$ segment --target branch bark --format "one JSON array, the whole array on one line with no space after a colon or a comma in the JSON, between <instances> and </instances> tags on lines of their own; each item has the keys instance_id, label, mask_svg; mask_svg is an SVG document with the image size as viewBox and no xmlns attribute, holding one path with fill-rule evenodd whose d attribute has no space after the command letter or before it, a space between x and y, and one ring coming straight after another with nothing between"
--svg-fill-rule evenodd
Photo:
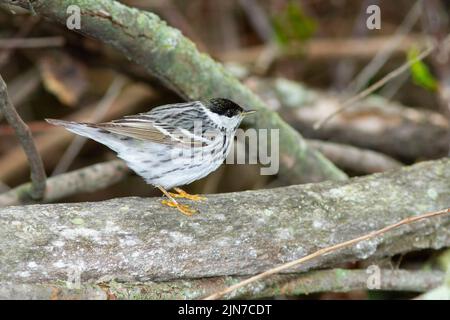
<instances>
[{"instance_id":1,"label":"branch bark","mask_svg":"<svg viewBox=\"0 0 450 320\"><path fill-rule=\"evenodd\" d=\"M312 253L295 260L287 262L246 279L241 282L223 289L205 298L205 300L210 300L219 299L228 294L241 288L274 275L304 264L318 257L324 256L328 254L335 253L342 249L351 247L360 244L361 242L375 239L397 228L425 219L429 219L450 214L450 207L437 211L429 212L416 216L408 217L390 225L384 227L378 230L372 231L356 238L350 239L331 246L320 249Z\"/></svg>"},{"instance_id":2,"label":"branch bark","mask_svg":"<svg viewBox=\"0 0 450 320\"><path fill-rule=\"evenodd\" d=\"M422 163L396 171L353 179L346 182L331 182L286 187L277 189L213 195L206 201L192 203L201 212L190 218L180 215L176 210L160 205L159 199L123 198L100 202L20 206L0 209L0 282L36 284L65 280L71 270L80 270L82 281L100 281L106 277L127 281L154 281L234 275L248 275L261 272L281 263L294 260L325 247L345 241L396 222L406 217L450 207L450 159L444 160ZM351 261L382 257L424 248L439 248L450 245L450 220L444 216L402 227L369 241L364 241L353 247L321 257L288 271L295 272L327 267Z\"/></svg>"},{"instance_id":3,"label":"branch bark","mask_svg":"<svg viewBox=\"0 0 450 320\"><path fill-rule=\"evenodd\" d=\"M49 0L19 1L0 0L0 2L19 6L28 9L31 2L35 12L48 18L65 24L67 17L66 9L70 5L76 5L81 9L82 19L80 32L110 44L130 59L141 65L149 72L156 76L171 88L182 96L191 99L207 99L219 96L231 98L247 108L258 109L258 115L247 121L251 127L280 130L280 173L292 182L313 182L331 179L344 180L348 177L317 151L307 146L300 134L286 123L274 112L269 110L266 104L230 74L218 63L205 54L199 53L194 44L182 35L179 30L170 27L155 14L128 7L115 1L99 0Z\"/></svg>"},{"instance_id":4,"label":"branch bark","mask_svg":"<svg viewBox=\"0 0 450 320\"><path fill-rule=\"evenodd\" d=\"M13 128L27 157L30 168L32 185L30 192L31 197L36 200L42 199L45 193L46 185L46 175L43 163L39 153L34 142L31 132L28 127L18 114L9 97L7 91L7 87L3 79L0 74L0 109L8 122Z\"/></svg>"},{"instance_id":5,"label":"branch bark","mask_svg":"<svg viewBox=\"0 0 450 320\"><path fill-rule=\"evenodd\" d=\"M227 285L241 281L242 277L231 276L197 279L187 279L162 282L122 282L110 281L98 283L82 283L79 288L70 288L67 284L59 283L31 284L18 284L6 283L0 284L0 299L4 300L19 299L37 299L41 300L58 299L84 299L95 300L118 299L198 299L217 291ZM247 299L264 298L276 296L295 296L321 292L347 292L355 290L367 290L368 275L367 270L330 269L298 274L277 275L265 280L243 288L234 294L227 296L232 299ZM386 270L380 269L380 286L376 290L404 291L413 292L424 292L436 288L444 281L445 273L441 271L426 271Z\"/></svg>"},{"instance_id":6,"label":"branch bark","mask_svg":"<svg viewBox=\"0 0 450 320\"><path fill-rule=\"evenodd\" d=\"M97 164L67 173L52 177L47 180L47 190L40 202L51 202L59 200L69 196L85 192L93 192L107 187L123 179L130 171L126 164L120 160L113 160L106 162ZM26 183L0 195L0 207L22 204L32 202L30 198L31 183Z\"/></svg>"}]
</instances>

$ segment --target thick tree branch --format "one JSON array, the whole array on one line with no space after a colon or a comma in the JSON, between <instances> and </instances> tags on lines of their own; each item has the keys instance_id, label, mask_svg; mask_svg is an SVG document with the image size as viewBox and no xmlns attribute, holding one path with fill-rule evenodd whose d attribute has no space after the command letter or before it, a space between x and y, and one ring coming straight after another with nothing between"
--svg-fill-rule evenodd
<instances>
[{"instance_id":1,"label":"thick tree branch","mask_svg":"<svg viewBox=\"0 0 450 320\"><path fill-rule=\"evenodd\" d=\"M67 173L52 177L47 180L47 190L44 196L41 200L43 202L53 202L69 196L85 192L93 192L107 187L123 179L128 174L129 169L123 161L119 160L113 160L106 162L97 164ZM29 182L8 191L0 195L0 207L20 204L30 202L30 191L32 186Z\"/></svg>"},{"instance_id":2,"label":"thick tree branch","mask_svg":"<svg viewBox=\"0 0 450 320\"><path fill-rule=\"evenodd\" d=\"M223 289L205 298L206 300L219 299L228 294L241 288L245 287L245 286L270 277L276 274L284 272L290 269L306 263L312 260L326 255L331 253L335 253L344 248L347 248L359 244L364 241L372 240L382 235L395 229L424 219L428 219L450 214L450 208L447 208L437 211L430 212L416 216L408 217L390 225L384 227L378 230L370 232L353 239L347 240L331 246L320 249L312 253L295 260L285 263L265 271L252 277L246 279L236 284Z\"/></svg>"},{"instance_id":3,"label":"thick tree branch","mask_svg":"<svg viewBox=\"0 0 450 320\"><path fill-rule=\"evenodd\" d=\"M187 299L198 299L217 291L227 285L241 281L242 277L229 276L198 279L187 279L162 282L128 282L106 281L98 283L81 283L80 287L74 288L75 284L69 281L69 286L65 283L19 284L4 283L0 285L0 299L39 299L43 300L54 299ZM330 269L298 274L277 275L244 288L227 298L244 298L248 299L263 298L283 295L292 296L322 292L348 292L354 290L368 290L367 282L370 274L365 270ZM445 273L441 271L427 271L385 270L381 269L379 287L373 290L405 291L412 292L424 292L436 288L444 281Z\"/></svg>"},{"instance_id":4,"label":"thick tree branch","mask_svg":"<svg viewBox=\"0 0 450 320\"><path fill-rule=\"evenodd\" d=\"M7 87L3 79L0 74L0 109L8 122L13 128L17 136L28 159L31 175L32 187L30 191L31 198L38 200L44 197L46 186L46 175L42 160L34 143L32 135L28 127L19 116L8 95L7 91Z\"/></svg>"},{"instance_id":5,"label":"thick tree branch","mask_svg":"<svg viewBox=\"0 0 450 320\"><path fill-rule=\"evenodd\" d=\"M155 14L128 7L116 1L98 0L48 0L20 1L0 0L0 2L20 6L28 9L30 2L36 13L65 24L68 16L66 10L69 5L77 5L81 10L81 27L80 32L110 44L122 52L130 59L141 65L148 71L156 76L181 95L190 99L206 99L219 96L231 98L245 107L258 110L258 115L248 121L254 121L250 125L257 128L280 129L280 174L295 182L303 182L320 181L330 179L345 180L347 176L317 151L308 147L298 132L293 129L274 112L269 110L261 100L229 73L218 63L205 54L199 53L194 44L182 35L179 30L170 27Z\"/></svg>"},{"instance_id":6,"label":"thick tree branch","mask_svg":"<svg viewBox=\"0 0 450 320\"><path fill-rule=\"evenodd\" d=\"M395 102L390 101L379 96L370 97L358 102L356 107L339 114L331 120L320 130L314 130L312 126L340 108L342 99L335 95L311 89L299 83L280 78L274 79L263 79L252 77L245 82L266 101L270 101L272 108L276 109L293 127L298 129L306 138L325 140L349 144L363 148L376 150L402 160L413 162L419 159L436 159L448 155L450 146L449 141L450 129L447 119L441 114L423 109L407 107Z\"/></svg>"},{"instance_id":7,"label":"thick tree branch","mask_svg":"<svg viewBox=\"0 0 450 320\"><path fill-rule=\"evenodd\" d=\"M294 186L276 189L212 195L204 202L191 203L200 213L190 218L183 216L175 210L161 205L159 199L123 198L100 202L7 207L0 210L0 282L27 283L35 284L66 280L68 272L74 269L80 270L82 281L96 281L110 277L130 281L151 281L231 275L246 275L258 273L285 262L294 260L323 248L354 238L397 222L406 217L450 207L450 159L419 164L396 171L353 179L346 182L331 182ZM381 257L423 248L439 248L450 245L450 221L446 215L399 228L380 237L364 241L355 246L316 259L289 271L294 272L335 265L350 261Z\"/></svg>"},{"instance_id":8,"label":"thick tree branch","mask_svg":"<svg viewBox=\"0 0 450 320\"><path fill-rule=\"evenodd\" d=\"M309 145L317 149L340 168L359 173L369 174L373 173L386 171L400 168L402 164L394 159L383 154L366 149L363 149L347 145L324 141L318 140L306 139Z\"/></svg>"}]
</instances>

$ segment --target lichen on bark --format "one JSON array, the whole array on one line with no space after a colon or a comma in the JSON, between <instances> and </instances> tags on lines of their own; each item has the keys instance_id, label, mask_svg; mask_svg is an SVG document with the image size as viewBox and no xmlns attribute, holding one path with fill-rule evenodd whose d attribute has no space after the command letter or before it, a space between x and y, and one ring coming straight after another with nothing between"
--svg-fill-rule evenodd
<instances>
[{"instance_id":1,"label":"lichen on bark","mask_svg":"<svg viewBox=\"0 0 450 320\"><path fill-rule=\"evenodd\" d=\"M352 179L346 182L328 182L246 192L210 195L207 201L191 203L200 213L192 217L185 217L172 208L162 206L157 198L122 198L98 202L19 206L0 209L0 282L36 283L65 280L70 270L80 270L83 281L96 281L105 277L126 281L154 281L217 276L254 274L284 262L291 261L325 247L354 238L394 223L406 217L450 207L450 159L418 164L401 170ZM450 245L450 222L447 215L408 225L344 250L327 255L289 271L300 271L331 266L345 262L382 257L424 248L439 248Z\"/></svg>"}]
</instances>

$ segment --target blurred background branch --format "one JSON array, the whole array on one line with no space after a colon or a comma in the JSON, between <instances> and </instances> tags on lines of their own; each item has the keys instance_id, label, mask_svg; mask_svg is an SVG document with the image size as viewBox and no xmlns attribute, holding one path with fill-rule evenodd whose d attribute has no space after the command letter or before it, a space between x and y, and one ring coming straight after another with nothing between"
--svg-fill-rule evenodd
<instances>
[{"instance_id":1,"label":"blurred background branch","mask_svg":"<svg viewBox=\"0 0 450 320\"><path fill-rule=\"evenodd\" d=\"M64 174L57 175L47 179L47 189L45 195L40 201L43 202L51 202L59 200L72 195L80 194L100 190L120 181L129 173L129 169L122 160L113 160L111 161L90 166ZM28 203L34 199L30 199L32 184L27 183L0 194L0 206L8 206Z\"/></svg>"},{"instance_id":2,"label":"blurred background branch","mask_svg":"<svg viewBox=\"0 0 450 320\"><path fill-rule=\"evenodd\" d=\"M160 79L168 86L183 97L191 99L206 99L219 96L230 98L247 108L257 109L258 113L251 124L254 128L280 129L280 141L279 146L281 155L280 174L292 182L304 182L319 181L331 179L344 180L347 176L324 157L319 152L309 148L298 132L294 130L274 112L269 110L263 102L229 73L219 64L205 54L200 54L192 42L180 34L178 30L168 26L155 15L141 11L133 10L114 1L102 1L72 1L69 5L79 5L83 17L80 32L111 44L124 54L130 59L141 65L148 71ZM67 2L55 1L33 1L33 7L36 12L50 19L65 23ZM21 6L28 9L27 1L10 1L2 0L3 3ZM109 17L105 18L102 12L108 12ZM137 41L141 37L146 41Z\"/></svg>"}]
</instances>

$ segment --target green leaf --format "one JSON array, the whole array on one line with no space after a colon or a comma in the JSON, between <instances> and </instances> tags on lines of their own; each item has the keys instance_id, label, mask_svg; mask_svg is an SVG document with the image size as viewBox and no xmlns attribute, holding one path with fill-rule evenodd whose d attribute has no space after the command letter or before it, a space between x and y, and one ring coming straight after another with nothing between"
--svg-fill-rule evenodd
<instances>
[{"instance_id":1,"label":"green leaf","mask_svg":"<svg viewBox=\"0 0 450 320\"><path fill-rule=\"evenodd\" d=\"M316 21L306 15L298 3L290 1L286 6L282 12L273 17L272 22L276 40L281 45L286 45L292 42L304 42L312 36L316 29Z\"/></svg>"},{"instance_id":2,"label":"green leaf","mask_svg":"<svg viewBox=\"0 0 450 320\"><path fill-rule=\"evenodd\" d=\"M431 91L437 91L438 82L434 76L432 75L427 66L423 61L419 60L414 62L410 66L410 70L413 82L417 85ZM417 48L413 48L408 51L407 58L411 62L418 58L419 52Z\"/></svg>"}]
</instances>

